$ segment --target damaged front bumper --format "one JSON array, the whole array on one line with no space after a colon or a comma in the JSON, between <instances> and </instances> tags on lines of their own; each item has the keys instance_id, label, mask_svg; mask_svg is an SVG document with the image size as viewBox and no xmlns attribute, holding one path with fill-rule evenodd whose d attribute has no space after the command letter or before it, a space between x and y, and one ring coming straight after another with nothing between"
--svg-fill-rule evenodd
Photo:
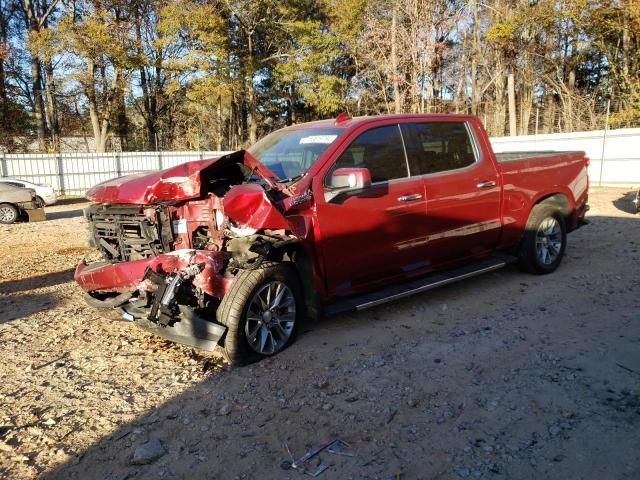
<instances>
[{"instance_id":1,"label":"damaged front bumper","mask_svg":"<svg viewBox=\"0 0 640 480\"><path fill-rule=\"evenodd\" d=\"M87 303L95 308L120 310L123 320L132 321L142 328L171 341L210 351L214 350L226 332L226 327L208 319L215 318L215 307L228 288L231 280L221 275L222 259L220 252L201 251L189 249L176 251L149 258L129 262L88 264L83 260L76 269L75 280L85 290Z\"/></svg>"},{"instance_id":2,"label":"damaged front bumper","mask_svg":"<svg viewBox=\"0 0 640 480\"><path fill-rule=\"evenodd\" d=\"M195 313L193 309L185 306L180 306L180 316L174 323L165 325L149 320L149 309L141 308L132 302L119 306L124 320L132 321L140 327L167 340L209 351L214 350L226 332L227 327L206 320Z\"/></svg>"}]
</instances>

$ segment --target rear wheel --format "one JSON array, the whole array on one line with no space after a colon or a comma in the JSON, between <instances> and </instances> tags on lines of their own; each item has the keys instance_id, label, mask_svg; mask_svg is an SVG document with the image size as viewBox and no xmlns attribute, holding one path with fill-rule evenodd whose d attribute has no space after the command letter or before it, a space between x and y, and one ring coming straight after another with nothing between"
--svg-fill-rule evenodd
<instances>
[{"instance_id":1,"label":"rear wheel","mask_svg":"<svg viewBox=\"0 0 640 480\"><path fill-rule=\"evenodd\" d=\"M526 271L537 274L545 274L553 272L561 263L566 247L566 224L563 216L558 209L550 205L541 204L534 207L529 218L520 250L520 265Z\"/></svg>"},{"instance_id":2,"label":"rear wheel","mask_svg":"<svg viewBox=\"0 0 640 480\"><path fill-rule=\"evenodd\" d=\"M302 317L303 305L298 279L294 271L289 266L277 263L264 263L256 270L240 270L217 310L217 321L228 328L224 342L225 354L230 363L236 365L276 354L288 346L294 339Z\"/></svg>"},{"instance_id":3,"label":"rear wheel","mask_svg":"<svg viewBox=\"0 0 640 480\"><path fill-rule=\"evenodd\" d=\"M44 199L39 196L37 196L36 199L36 203L39 208L41 208L45 207L46 203L45 203Z\"/></svg>"},{"instance_id":4,"label":"rear wheel","mask_svg":"<svg viewBox=\"0 0 640 480\"><path fill-rule=\"evenodd\" d=\"M17 208L10 204L4 203L0 205L0 223L5 224L9 224L13 223L17 220L19 216L19 212Z\"/></svg>"}]
</instances>

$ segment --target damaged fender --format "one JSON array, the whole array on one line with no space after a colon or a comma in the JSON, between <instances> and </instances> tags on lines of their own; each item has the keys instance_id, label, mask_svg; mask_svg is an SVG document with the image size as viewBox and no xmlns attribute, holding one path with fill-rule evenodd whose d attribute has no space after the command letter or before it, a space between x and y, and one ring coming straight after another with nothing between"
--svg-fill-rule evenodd
<instances>
[{"instance_id":1,"label":"damaged fender","mask_svg":"<svg viewBox=\"0 0 640 480\"><path fill-rule=\"evenodd\" d=\"M226 215L243 227L251 227L255 229L284 229L291 230L290 226L286 219L275 207L267 197L263 188L257 184L243 184L232 187L223 198L223 207Z\"/></svg>"}]
</instances>

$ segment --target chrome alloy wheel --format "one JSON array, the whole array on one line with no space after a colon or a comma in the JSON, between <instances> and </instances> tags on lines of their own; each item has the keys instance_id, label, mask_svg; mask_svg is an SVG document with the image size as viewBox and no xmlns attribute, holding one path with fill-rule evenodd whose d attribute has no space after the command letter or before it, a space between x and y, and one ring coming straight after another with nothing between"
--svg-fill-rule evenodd
<instances>
[{"instance_id":1,"label":"chrome alloy wheel","mask_svg":"<svg viewBox=\"0 0 640 480\"><path fill-rule=\"evenodd\" d=\"M562 231L559 221L553 217L549 217L542 221L538 228L536 236L536 252L539 262L544 265L549 265L556 261L562 249Z\"/></svg>"},{"instance_id":2,"label":"chrome alloy wheel","mask_svg":"<svg viewBox=\"0 0 640 480\"><path fill-rule=\"evenodd\" d=\"M14 222L17 218L15 209L6 205L2 205L4 206L0 206L0 222L7 224Z\"/></svg>"},{"instance_id":3,"label":"chrome alloy wheel","mask_svg":"<svg viewBox=\"0 0 640 480\"><path fill-rule=\"evenodd\" d=\"M259 354L268 355L276 353L286 345L292 334L296 318L296 303L293 293L290 288L280 281L271 281L260 288L252 297L247 308L245 327L245 333L247 341L252 349Z\"/></svg>"}]
</instances>

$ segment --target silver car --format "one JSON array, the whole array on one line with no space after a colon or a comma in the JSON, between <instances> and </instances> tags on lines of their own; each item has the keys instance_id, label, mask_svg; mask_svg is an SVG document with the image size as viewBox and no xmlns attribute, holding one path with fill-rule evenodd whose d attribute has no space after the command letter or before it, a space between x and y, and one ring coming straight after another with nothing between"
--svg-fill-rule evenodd
<instances>
[{"instance_id":1,"label":"silver car","mask_svg":"<svg viewBox=\"0 0 640 480\"><path fill-rule=\"evenodd\" d=\"M57 197L54 189L51 185L40 184L17 178L6 177L4 178L0 178L0 183L3 183L22 188L33 189L36 193L37 199L41 207L42 206L47 206L54 205L57 201Z\"/></svg>"},{"instance_id":2,"label":"silver car","mask_svg":"<svg viewBox=\"0 0 640 480\"><path fill-rule=\"evenodd\" d=\"M0 223L5 224L10 224L22 219L27 219L30 221L38 221L46 219L43 207L39 203L36 193L33 189L18 187L5 183L0 183Z\"/></svg>"}]
</instances>

